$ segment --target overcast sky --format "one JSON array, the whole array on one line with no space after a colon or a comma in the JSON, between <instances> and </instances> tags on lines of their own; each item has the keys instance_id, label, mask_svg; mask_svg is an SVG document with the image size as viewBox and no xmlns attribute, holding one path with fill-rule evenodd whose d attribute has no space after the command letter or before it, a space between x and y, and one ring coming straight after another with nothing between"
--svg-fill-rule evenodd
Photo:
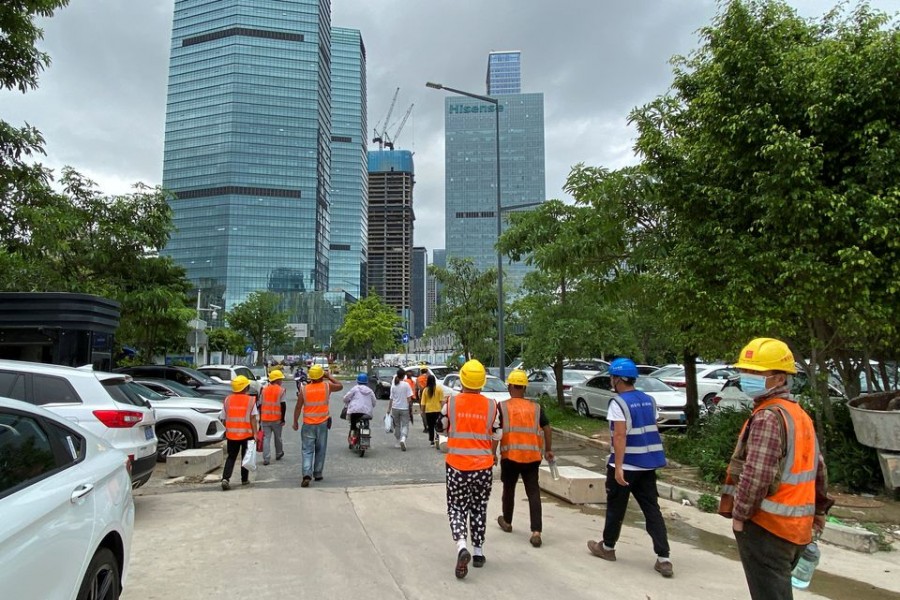
<instances>
[{"instance_id":1,"label":"overcast sky","mask_svg":"<svg viewBox=\"0 0 900 600\"><path fill-rule=\"evenodd\" d=\"M492 50L522 51L522 92L544 92L547 197L565 198L561 189L570 168L578 162L616 168L633 162L633 132L625 124L629 110L667 91L671 78L670 57L691 52L698 44L697 30L715 16L716 0L332 0L332 25L360 29L367 49L369 128L384 117L395 88L401 87L393 122L414 102L415 107L397 146L415 151L416 181L414 200L416 215L415 243L432 249L444 247L444 156L443 105L445 93L423 87L427 80L483 94L487 55ZM168 60L174 0L73 0L44 24L45 38L40 47L51 54L52 65L41 77L39 89L26 95L0 91L0 117L17 126L26 121L40 129L47 139L45 164L55 169L68 164L95 179L106 193L126 192L138 180L152 185L161 182ZM802 16L819 16L835 3L822 0L792 0ZM900 0L873 0L872 5L893 14L900 11Z\"/></svg>"}]
</instances>

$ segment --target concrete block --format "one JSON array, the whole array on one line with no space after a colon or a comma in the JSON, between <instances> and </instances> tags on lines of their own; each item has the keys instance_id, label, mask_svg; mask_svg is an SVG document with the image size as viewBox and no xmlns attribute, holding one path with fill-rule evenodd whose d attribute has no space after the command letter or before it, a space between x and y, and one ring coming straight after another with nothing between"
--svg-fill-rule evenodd
<instances>
[{"instance_id":1,"label":"concrete block","mask_svg":"<svg viewBox=\"0 0 900 600\"><path fill-rule=\"evenodd\" d=\"M671 486L671 500L678 502L687 499L694 506L698 506L702 492L676 486ZM658 488L659 490L659 483Z\"/></svg>"},{"instance_id":2,"label":"concrete block","mask_svg":"<svg viewBox=\"0 0 900 600\"><path fill-rule=\"evenodd\" d=\"M188 450L169 456L166 462L166 473L168 477L191 476L202 476L209 472L222 466L224 461L222 448L205 448Z\"/></svg>"},{"instance_id":3,"label":"concrete block","mask_svg":"<svg viewBox=\"0 0 900 600\"><path fill-rule=\"evenodd\" d=\"M605 475L601 475L583 468L575 466L558 466L560 476L559 480L553 480L548 466L541 466L539 474L539 484L541 489L573 504L606 503L605 479Z\"/></svg>"},{"instance_id":4,"label":"concrete block","mask_svg":"<svg viewBox=\"0 0 900 600\"><path fill-rule=\"evenodd\" d=\"M674 486L670 484L658 481L657 486L658 494L660 498L670 500L672 499L672 494Z\"/></svg>"},{"instance_id":5,"label":"concrete block","mask_svg":"<svg viewBox=\"0 0 900 600\"><path fill-rule=\"evenodd\" d=\"M862 529L834 523L827 522L820 539L831 544L859 552L868 553L875 553L878 549L877 536L875 533Z\"/></svg>"},{"instance_id":6,"label":"concrete block","mask_svg":"<svg viewBox=\"0 0 900 600\"><path fill-rule=\"evenodd\" d=\"M877 453L884 479L885 487L889 490L900 488L900 453L880 450Z\"/></svg>"}]
</instances>

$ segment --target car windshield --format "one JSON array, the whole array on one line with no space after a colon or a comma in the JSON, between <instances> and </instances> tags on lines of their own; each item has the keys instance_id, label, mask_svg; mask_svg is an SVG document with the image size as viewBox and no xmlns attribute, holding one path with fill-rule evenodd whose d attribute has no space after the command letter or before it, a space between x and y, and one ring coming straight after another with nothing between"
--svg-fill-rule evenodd
<instances>
[{"instance_id":1,"label":"car windshield","mask_svg":"<svg viewBox=\"0 0 900 600\"><path fill-rule=\"evenodd\" d=\"M143 398L133 389L129 387L130 382L120 379L106 379L101 382L105 389L116 402L142 407L148 407L148 402Z\"/></svg>"},{"instance_id":2,"label":"car windshield","mask_svg":"<svg viewBox=\"0 0 900 600\"><path fill-rule=\"evenodd\" d=\"M672 387L655 377L639 377L635 382L635 388L641 391L649 393L654 392L663 392L676 391Z\"/></svg>"},{"instance_id":3,"label":"car windshield","mask_svg":"<svg viewBox=\"0 0 900 600\"><path fill-rule=\"evenodd\" d=\"M506 392L507 388L505 384L498 378L488 377L485 384L481 391L488 392Z\"/></svg>"},{"instance_id":4,"label":"car windshield","mask_svg":"<svg viewBox=\"0 0 900 600\"><path fill-rule=\"evenodd\" d=\"M168 399L168 397L152 390L141 384L134 382L128 382L126 385L138 395L152 402L160 401L164 401Z\"/></svg>"},{"instance_id":5,"label":"car windshield","mask_svg":"<svg viewBox=\"0 0 900 600\"><path fill-rule=\"evenodd\" d=\"M569 371L563 371L563 382L569 384L577 384L583 382L587 377L586 375Z\"/></svg>"},{"instance_id":6,"label":"car windshield","mask_svg":"<svg viewBox=\"0 0 900 600\"><path fill-rule=\"evenodd\" d=\"M383 379L389 379L393 377L397 369L391 368L377 368L376 373L377 377Z\"/></svg>"},{"instance_id":7,"label":"car windshield","mask_svg":"<svg viewBox=\"0 0 900 600\"><path fill-rule=\"evenodd\" d=\"M266 367L262 366L255 366L248 369L259 379L267 379L268 375Z\"/></svg>"},{"instance_id":8,"label":"car windshield","mask_svg":"<svg viewBox=\"0 0 900 600\"><path fill-rule=\"evenodd\" d=\"M178 382L170 381L166 380L165 386L175 392L177 396L184 397L202 397L202 395L189 386L184 385Z\"/></svg>"},{"instance_id":9,"label":"car windshield","mask_svg":"<svg viewBox=\"0 0 900 600\"><path fill-rule=\"evenodd\" d=\"M681 366L672 366L670 367L663 367L651 373L651 376L656 378L671 377L684 377L684 368Z\"/></svg>"},{"instance_id":10,"label":"car windshield","mask_svg":"<svg viewBox=\"0 0 900 600\"><path fill-rule=\"evenodd\" d=\"M429 367L430 370L434 375L437 380L441 380L448 374L452 371L449 367Z\"/></svg>"},{"instance_id":11,"label":"car windshield","mask_svg":"<svg viewBox=\"0 0 900 600\"><path fill-rule=\"evenodd\" d=\"M198 380L201 384L206 385L214 385L217 383L206 374L200 371L191 368L185 367L181 367L183 370L183 372Z\"/></svg>"}]
</instances>

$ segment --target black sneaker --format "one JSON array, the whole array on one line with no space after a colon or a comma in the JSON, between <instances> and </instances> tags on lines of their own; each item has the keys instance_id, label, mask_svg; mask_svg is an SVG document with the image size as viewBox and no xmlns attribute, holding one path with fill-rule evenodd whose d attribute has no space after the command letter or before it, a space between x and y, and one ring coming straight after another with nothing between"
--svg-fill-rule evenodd
<instances>
[{"instance_id":1,"label":"black sneaker","mask_svg":"<svg viewBox=\"0 0 900 600\"><path fill-rule=\"evenodd\" d=\"M465 578L468 572L468 564L472 558L469 552L465 547L459 551L455 571L456 578L461 579Z\"/></svg>"},{"instance_id":2,"label":"black sneaker","mask_svg":"<svg viewBox=\"0 0 900 600\"><path fill-rule=\"evenodd\" d=\"M483 555L475 555L472 559L473 566L476 568L480 568L484 566L486 559Z\"/></svg>"},{"instance_id":3,"label":"black sneaker","mask_svg":"<svg viewBox=\"0 0 900 600\"><path fill-rule=\"evenodd\" d=\"M221 482L221 487L223 491L227 491L230 490L230 482L226 479L222 479Z\"/></svg>"},{"instance_id":4,"label":"black sneaker","mask_svg":"<svg viewBox=\"0 0 900 600\"><path fill-rule=\"evenodd\" d=\"M242 481L241 484L242 486L246 486L250 485L251 482L248 480L244 481Z\"/></svg>"},{"instance_id":5,"label":"black sneaker","mask_svg":"<svg viewBox=\"0 0 900 600\"><path fill-rule=\"evenodd\" d=\"M284 456L284 452L279 452L281 453L276 454L276 461L281 460Z\"/></svg>"},{"instance_id":6,"label":"black sneaker","mask_svg":"<svg viewBox=\"0 0 900 600\"><path fill-rule=\"evenodd\" d=\"M316 481L321 481L325 478L322 476L315 476L314 479Z\"/></svg>"}]
</instances>

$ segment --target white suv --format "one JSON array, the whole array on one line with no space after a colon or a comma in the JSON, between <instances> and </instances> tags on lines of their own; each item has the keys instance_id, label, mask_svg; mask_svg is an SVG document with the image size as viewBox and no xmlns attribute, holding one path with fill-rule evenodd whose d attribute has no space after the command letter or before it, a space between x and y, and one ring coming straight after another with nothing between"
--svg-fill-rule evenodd
<instances>
[{"instance_id":1,"label":"white suv","mask_svg":"<svg viewBox=\"0 0 900 600\"><path fill-rule=\"evenodd\" d=\"M198 370L215 380L225 383L229 383L234 378L242 375L246 377L250 380L250 391L251 395L258 395L262 386L262 382L257 377L247 366L239 365L206 365L199 367Z\"/></svg>"},{"instance_id":2,"label":"white suv","mask_svg":"<svg viewBox=\"0 0 900 600\"><path fill-rule=\"evenodd\" d=\"M139 487L148 481L156 464L157 437L154 429L155 413L146 403L135 400L122 388L131 378L122 374L96 372L55 365L8 360L0 360L0 396L6 397L41 406L75 423L108 442L128 456L131 462L131 479L134 487Z\"/></svg>"}]
</instances>

